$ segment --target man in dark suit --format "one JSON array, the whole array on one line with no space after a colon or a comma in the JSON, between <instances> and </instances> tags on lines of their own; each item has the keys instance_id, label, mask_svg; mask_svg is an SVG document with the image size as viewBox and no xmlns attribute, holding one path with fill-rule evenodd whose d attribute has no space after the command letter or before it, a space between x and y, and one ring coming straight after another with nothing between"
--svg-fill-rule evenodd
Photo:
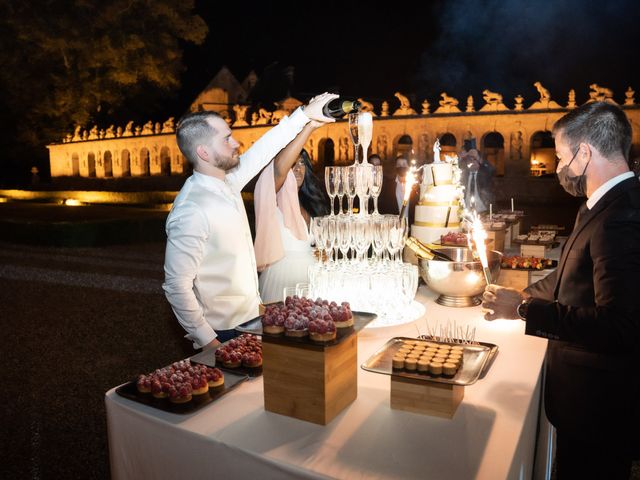
<instances>
[{"instance_id":1,"label":"man in dark suit","mask_svg":"<svg viewBox=\"0 0 640 480\"><path fill-rule=\"evenodd\" d=\"M406 177L409 170L409 165L406 159L401 157L396 160L395 177L384 176L381 192L378 200L379 212L382 214L390 214L399 215L405 191ZM419 180L413 186L409 201L405 215L408 215L409 224L413 223L415 207L419 199Z\"/></svg>"},{"instance_id":2,"label":"man in dark suit","mask_svg":"<svg viewBox=\"0 0 640 480\"><path fill-rule=\"evenodd\" d=\"M596 102L583 105L564 116L554 126L556 149L559 160L557 170L560 183L571 194L589 198L579 211L575 226L564 247L558 267L552 274L521 292L489 284L483 296L487 319L523 319L526 323L525 334L549 338L546 366L545 405L548 418L557 430L557 471L559 480L567 478L629 479L632 458L637 458L640 435L640 299L640 183L627 166L632 135L630 123L621 109L609 103Z\"/></svg>"},{"instance_id":3,"label":"man in dark suit","mask_svg":"<svg viewBox=\"0 0 640 480\"><path fill-rule=\"evenodd\" d=\"M471 148L460 153L459 162L461 170L461 185L465 187L465 203L466 207L479 213L483 213L489 210L489 206L493 201L493 187L492 183L496 168L483 158L476 148Z\"/></svg>"}]
</instances>

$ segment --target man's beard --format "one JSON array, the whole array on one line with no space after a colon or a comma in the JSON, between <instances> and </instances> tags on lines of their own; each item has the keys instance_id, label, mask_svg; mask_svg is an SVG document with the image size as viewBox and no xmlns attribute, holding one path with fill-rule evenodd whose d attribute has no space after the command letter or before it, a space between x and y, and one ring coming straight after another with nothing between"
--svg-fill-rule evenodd
<instances>
[{"instance_id":1,"label":"man's beard","mask_svg":"<svg viewBox=\"0 0 640 480\"><path fill-rule=\"evenodd\" d=\"M239 162L239 156L236 151L232 156L218 157L217 162L217 167L225 171L228 171L238 166Z\"/></svg>"}]
</instances>

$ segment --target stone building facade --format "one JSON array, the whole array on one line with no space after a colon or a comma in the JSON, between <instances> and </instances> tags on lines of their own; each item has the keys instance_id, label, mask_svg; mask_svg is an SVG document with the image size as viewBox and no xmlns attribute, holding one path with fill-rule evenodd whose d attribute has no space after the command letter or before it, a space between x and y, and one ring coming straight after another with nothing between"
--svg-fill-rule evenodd
<instances>
[{"instance_id":1,"label":"stone building facade","mask_svg":"<svg viewBox=\"0 0 640 480\"><path fill-rule=\"evenodd\" d=\"M557 188L557 181L549 181L556 168L555 153L550 131L555 121L576 106L574 91L569 92L568 101L562 105L551 99L549 92L537 81L535 85L540 97L527 106L522 96L516 97L512 108L505 104L501 95L487 90L483 92L483 104L477 109L472 97L467 98L464 107L454 98L442 92L439 104L433 110L425 99L419 113L413 109L407 97L396 91L400 106L391 112L389 102L383 102L379 110L364 100L364 108L375 113L373 137L369 152L379 154L387 171L392 172L396 157L403 156L420 164L432 161L432 146L436 139L440 139L443 152L459 152L465 139L475 138L480 151L496 168L496 196L498 200L515 196L533 200L549 198L549 189ZM78 128L61 143L49 145L52 177L71 176L105 178L184 175L190 171L176 144L173 118L162 125L158 123L135 127L130 123L123 129L100 131L95 127L88 132ZM281 102L274 112L268 112L263 109L251 112L251 106L236 104L222 112L233 129L242 151L248 148L281 118L301 103L290 97ZM318 129L311 135L306 147L318 172L326 165L342 165L354 162L354 149L349 137L348 122L343 119ZM631 121L633 128L632 160L640 156L640 105L636 104L633 90L629 88L620 104ZM610 90L594 84L590 86L589 101L602 100L616 103ZM212 109L194 102L192 110ZM198 98L208 98L202 94Z\"/></svg>"}]
</instances>

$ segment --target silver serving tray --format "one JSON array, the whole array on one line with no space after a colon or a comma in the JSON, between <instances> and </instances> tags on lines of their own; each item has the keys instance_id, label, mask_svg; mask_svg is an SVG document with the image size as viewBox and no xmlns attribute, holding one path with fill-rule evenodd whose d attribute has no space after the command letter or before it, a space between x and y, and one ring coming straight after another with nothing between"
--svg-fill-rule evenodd
<instances>
[{"instance_id":1,"label":"silver serving tray","mask_svg":"<svg viewBox=\"0 0 640 480\"><path fill-rule=\"evenodd\" d=\"M498 350L497 345L483 342L467 344L439 342L432 340L423 340L436 343L464 347L463 358L463 364L453 377L435 376L428 373L416 372L411 372L404 370L392 369L392 358L402 345L404 340L411 340L415 341L420 339L405 337L394 337L388 341L365 362L361 365L362 369L375 373L430 382L440 383L464 386L473 384L480 378L486 375L485 366L488 370Z\"/></svg>"}]
</instances>

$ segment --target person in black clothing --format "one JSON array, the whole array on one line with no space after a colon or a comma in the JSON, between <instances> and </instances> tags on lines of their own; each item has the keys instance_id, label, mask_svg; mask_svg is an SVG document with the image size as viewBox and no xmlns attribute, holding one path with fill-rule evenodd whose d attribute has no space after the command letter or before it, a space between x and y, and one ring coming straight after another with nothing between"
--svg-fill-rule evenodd
<instances>
[{"instance_id":1,"label":"person in black clothing","mask_svg":"<svg viewBox=\"0 0 640 480\"><path fill-rule=\"evenodd\" d=\"M379 212L383 214L392 214L399 215L404 195L405 189L406 176L409 170L409 166L408 161L404 158L400 157L396 160L395 177L386 176L383 181L381 193L378 199ZM411 225L413 222L415 207L419 200L419 181L413 185L408 207L405 212Z\"/></svg>"},{"instance_id":2,"label":"person in black clothing","mask_svg":"<svg viewBox=\"0 0 640 480\"><path fill-rule=\"evenodd\" d=\"M461 169L461 184L465 189L465 204L468 209L474 210L478 213L483 213L489 210L489 206L493 201L493 179L496 170L494 166L484 159L476 148L472 147L467 150L462 152L459 157L459 165Z\"/></svg>"},{"instance_id":3,"label":"person in black clothing","mask_svg":"<svg viewBox=\"0 0 640 480\"><path fill-rule=\"evenodd\" d=\"M561 184L571 195L588 198L579 211L574 229L564 246L558 266L551 275L521 291L489 284L483 296L487 319L521 319L526 322L525 333L549 339L545 380L545 404L547 416L557 431L557 479L629 479L632 459L640 457L640 298L637 287L640 276L640 183L628 165L632 128L624 112L617 106L604 102L591 102L575 109L557 121L553 129L559 162L557 172Z\"/></svg>"}]
</instances>

